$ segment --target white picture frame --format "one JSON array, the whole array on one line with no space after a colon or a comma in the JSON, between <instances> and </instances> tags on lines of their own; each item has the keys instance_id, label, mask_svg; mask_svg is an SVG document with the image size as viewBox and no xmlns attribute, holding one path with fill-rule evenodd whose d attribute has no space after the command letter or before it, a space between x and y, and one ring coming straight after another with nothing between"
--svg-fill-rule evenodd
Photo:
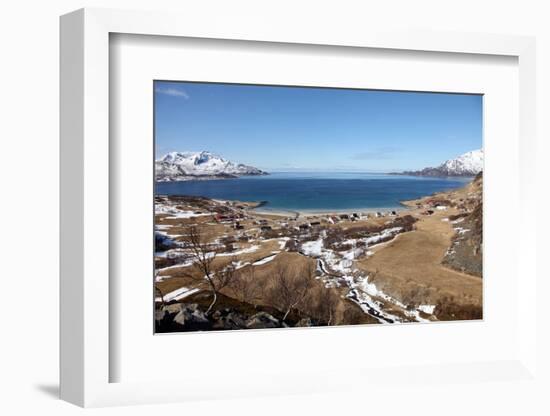
<instances>
[{"instance_id":1,"label":"white picture frame","mask_svg":"<svg viewBox=\"0 0 550 416\"><path fill-rule=\"evenodd\" d=\"M384 31L378 28L344 31L312 26L306 33L300 26L278 26L276 22L249 20L244 16L240 22L229 22L220 17L208 23L190 20L176 14L98 9L83 9L61 17L61 340L61 398L84 407L191 400L204 398L325 392L354 389L351 381L343 381L350 372L345 368L333 370L329 375L337 381L329 384L320 382L318 375L297 369L290 379L288 373L270 374L269 383L237 381L232 388L200 390L189 379L178 382L111 382L110 366L117 358L110 349L110 312L111 304L109 276L110 272L109 234L110 220L110 172L113 168L109 155L109 96L109 36L114 33L125 34L250 41L394 50L427 51L446 54L503 55L517 58L519 69L519 211L525 213L534 205L535 193L531 179L535 168L535 40L529 37L481 34ZM472 382L489 379L523 380L536 378L536 319L529 319L518 324L516 353L507 360L427 365L420 363L413 369L370 369L370 384L397 377L411 383L437 376L443 379L468 379ZM534 216L523 215L518 237L516 269L523 271L522 284L517 293L518 308L531 316L536 316L535 288L537 278ZM471 374L483 375L470 379Z\"/></svg>"}]
</instances>

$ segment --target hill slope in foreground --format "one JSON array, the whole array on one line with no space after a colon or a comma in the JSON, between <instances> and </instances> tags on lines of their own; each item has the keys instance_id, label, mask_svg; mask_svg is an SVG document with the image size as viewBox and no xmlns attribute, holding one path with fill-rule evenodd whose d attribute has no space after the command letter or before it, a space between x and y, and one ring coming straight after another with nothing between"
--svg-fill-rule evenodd
<instances>
[{"instance_id":1,"label":"hill slope in foreground","mask_svg":"<svg viewBox=\"0 0 550 416\"><path fill-rule=\"evenodd\" d=\"M439 320L448 320L481 319L482 312L482 173L473 181L461 189L437 194L404 203L412 209L413 215L419 219L413 232L402 234L373 256L360 263L360 267L369 272L373 283L382 290L407 305L419 302L435 305L433 313Z\"/></svg>"},{"instance_id":2,"label":"hill slope in foreground","mask_svg":"<svg viewBox=\"0 0 550 416\"><path fill-rule=\"evenodd\" d=\"M155 259L157 327L159 332L356 324L482 319L482 177L481 173L474 181L459 189L404 202L408 209L398 212L331 214L316 214L295 216L271 215L254 211L252 203L183 196L157 196L155 223L157 238ZM190 248L189 227L198 227L202 236L201 245L214 276L227 277L230 272L233 281L221 288L210 312L213 295L205 285L204 272L197 265L197 257ZM293 299L290 303L283 297L285 293Z\"/></svg>"}]
</instances>

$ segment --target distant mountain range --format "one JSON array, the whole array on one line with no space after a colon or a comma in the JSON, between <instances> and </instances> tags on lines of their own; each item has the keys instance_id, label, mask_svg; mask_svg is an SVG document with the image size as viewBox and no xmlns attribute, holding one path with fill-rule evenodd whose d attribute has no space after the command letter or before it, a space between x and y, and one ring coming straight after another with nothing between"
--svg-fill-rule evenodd
<instances>
[{"instance_id":1,"label":"distant mountain range","mask_svg":"<svg viewBox=\"0 0 550 416\"><path fill-rule=\"evenodd\" d=\"M418 171L407 171L396 174L422 176L446 177L449 176L475 176L483 170L484 156L483 150L479 149L465 153L453 159L448 160L436 167L428 167Z\"/></svg>"},{"instance_id":2,"label":"distant mountain range","mask_svg":"<svg viewBox=\"0 0 550 416\"><path fill-rule=\"evenodd\" d=\"M171 181L203 180L212 179L235 178L242 176L257 175L267 175L268 173L255 167L229 161L220 156L207 151L199 152L172 152L155 161L155 169L156 181L162 182ZM427 176L437 177L458 176L475 176L483 170L484 151L480 149L465 153L453 159L448 160L436 167L427 167L421 170L400 172L393 174L400 175Z\"/></svg>"},{"instance_id":3,"label":"distant mountain range","mask_svg":"<svg viewBox=\"0 0 550 416\"><path fill-rule=\"evenodd\" d=\"M172 152L167 154L155 162L155 171L156 181L181 181L203 179L235 178L240 176L251 175L267 175L268 173L254 167L235 163L227 160L219 156L207 151L199 152Z\"/></svg>"}]
</instances>

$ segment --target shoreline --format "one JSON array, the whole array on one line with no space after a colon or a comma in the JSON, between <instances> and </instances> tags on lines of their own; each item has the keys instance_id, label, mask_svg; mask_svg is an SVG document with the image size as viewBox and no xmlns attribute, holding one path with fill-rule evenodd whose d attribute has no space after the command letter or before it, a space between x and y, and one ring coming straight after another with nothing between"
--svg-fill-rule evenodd
<instances>
[{"instance_id":1,"label":"shoreline","mask_svg":"<svg viewBox=\"0 0 550 416\"><path fill-rule=\"evenodd\" d=\"M246 211L260 215L272 216L285 218L294 217L294 219L324 216L335 216L355 213L365 215L367 214L386 213L393 211L399 214L408 211L413 211L417 208L415 203L442 193L449 192L452 190L445 190L443 191L421 196L415 199L409 200L401 200L397 206L375 207L367 207L331 209L298 209L270 208L269 201L264 200L260 201L247 201L200 197L224 204L230 203L231 205L242 204ZM187 195L168 195L156 194L155 197L187 197ZM474 181L469 181L464 184L465 186Z\"/></svg>"},{"instance_id":2,"label":"shoreline","mask_svg":"<svg viewBox=\"0 0 550 416\"><path fill-rule=\"evenodd\" d=\"M403 212L414 208L405 204L395 207L382 207L374 208L370 207L364 208L348 208L324 210L323 209L313 210L303 210L265 209L265 206L249 209L253 212L262 215L269 215L286 217L290 216L301 217L308 217L337 215L357 213L358 214L376 214L377 212L381 212L385 213L389 211Z\"/></svg>"},{"instance_id":3,"label":"shoreline","mask_svg":"<svg viewBox=\"0 0 550 416\"><path fill-rule=\"evenodd\" d=\"M358 214L375 214L378 212L385 213L393 211L400 212L415 209L407 204L418 200L407 201L399 201L400 205L397 206L352 208L329 209L299 209L269 208L269 201L247 201L201 197L197 197L211 200L219 204L243 205L245 211L261 215L268 215L280 217L287 217L292 216L296 218L300 217L304 218L320 216L327 216L357 213ZM154 197L168 198L175 197L185 198L189 195L171 195L158 194ZM428 195L419 198L419 200L428 197Z\"/></svg>"},{"instance_id":4,"label":"shoreline","mask_svg":"<svg viewBox=\"0 0 550 416\"><path fill-rule=\"evenodd\" d=\"M280 217L284 218L291 217L295 219L301 218L307 218L323 216L335 216L354 213L366 215L367 214L387 213L393 211L397 213L402 213L406 211L412 211L416 208L415 203L426 198L432 197L437 194L452 191L452 189L438 191L430 194L423 195L415 199L398 201L398 205L391 206L371 207L355 207L332 209L313 209L271 208L268 201L264 200L258 201L247 201L219 198L213 198L201 196L196 196L199 198L209 199L218 203L235 205L239 204L244 206L245 211L260 215ZM459 189L468 184L473 182L470 176L461 176L459 177L446 177L464 180L464 184L456 189ZM158 194L155 191L155 197L193 197L188 195Z\"/></svg>"}]
</instances>

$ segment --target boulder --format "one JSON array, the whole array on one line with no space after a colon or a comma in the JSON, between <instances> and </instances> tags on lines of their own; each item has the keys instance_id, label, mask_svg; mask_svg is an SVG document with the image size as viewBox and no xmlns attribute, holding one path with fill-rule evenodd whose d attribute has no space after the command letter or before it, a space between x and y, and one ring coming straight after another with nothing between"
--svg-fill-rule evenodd
<instances>
[{"instance_id":1,"label":"boulder","mask_svg":"<svg viewBox=\"0 0 550 416\"><path fill-rule=\"evenodd\" d=\"M173 322L181 326L183 330L207 330L211 328L211 324L210 322L202 310L200 310L197 304L181 304L180 311L174 316Z\"/></svg>"},{"instance_id":2,"label":"boulder","mask_svg":"<svg viewBox=\"0 0 550 416\"><path fill-rule=\"evenodd\" d=\"M174 324L173 319L178 312L174 311L174 305L170 305L172 308L162 308L155 310L155 332L170 332L176 330L180 330L180 327L176 324ZM178 306L179 309L179 303Z\"/></svg>"},{"instance_id":3,"label":"boulder","mask_svg":"<svg viewBox=\"0 0 550 416\"><path fill-rule=\"evenodd\" d=\"M213 329L230 330L238 329L242 329L246 328L245 317L235 312L230 312L222 316L221 314L217 316L213 324Z\"/></svg>"},{"instance_id":4,"label":"boulder","mask_svg":"<svg viewBox=\"0 0 550 416\"><path fill-rule=\"evenodd\" d=\"M303 318L298 321L295 326L296 327L310 327L314 326L314 325L311 319L309 317L307 318Z\"/></svg>"},{"instance_id":5,"label":"boulder","mask_svg":"<svg viewBox=\"0 0 550 416\"><path fill-rule=\"evenodd\" d=\"M165 328L171 324L172 320L170 314L166 311L162 309L157 309L159 310L155 310L155 327L157 331L161 331L162 328Z\"/></svg>"},{"instance_id":6,"label":"boulder","mask_svg":"<svg viewBox=\"0 0 550 416\"><path fill-rule=\"evenodd\" d=\"M161 321L162 321L166 313L163 309L156 309L155 312L155 320L160 322Z\"/></svg>"},{"instance_id":7,"label":"boulder","mask_svg":"<svg viewBox=\"0 0 550 416\"><path fill-rule=\"evenodd\" d=\"M175 314L179 313L182 309L182 304L180 303L175 303L173 304L165 305L163 308L163 310L167 313L171 314Z\"/></svg>"},{"instance_id":8,"label":"boulder","mask_svg":"<svg viewBox=\"0 0 550 416\"><path fill-rule=\"evenodd\" d=\"M248 319L246 323L246 328L251 329L274 328L281 327L280 322L276 318L269 314L265 312L259 312Z\"/></svg>"}]
</instances>

